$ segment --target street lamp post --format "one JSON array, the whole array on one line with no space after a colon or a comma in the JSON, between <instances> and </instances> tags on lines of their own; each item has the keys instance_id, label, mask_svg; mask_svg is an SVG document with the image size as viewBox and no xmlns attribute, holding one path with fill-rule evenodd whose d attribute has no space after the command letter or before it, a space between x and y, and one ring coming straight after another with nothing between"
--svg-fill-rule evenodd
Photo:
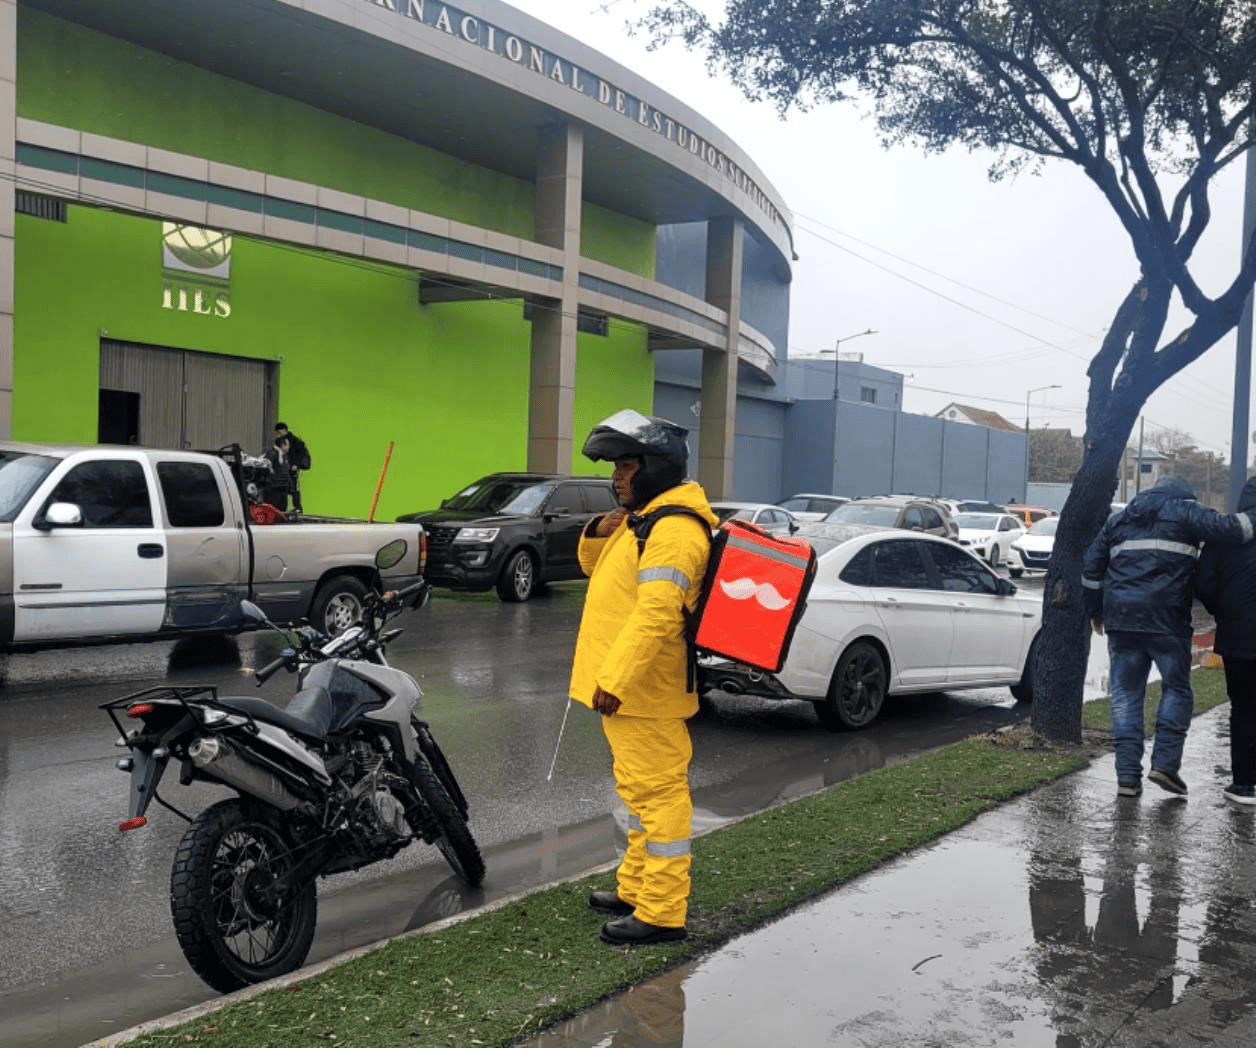
<instances>
[{"instance_id":1,"label":"street lamp post","mask_svg":"<svg viewBox=\"0 0 1256 1048\"><path fill-rule=\"evenodd\" d=\"M1030 427L1030 420L1029 416L1030 410L1030 397L1032 393L1045 390L1062 388L1061 384L1051 384L1031 389L1027 391L1026 398L1026 423L1025 428L1027 435Z\"/></svg>"},{"instance_id":2,"label":"street lamp post","mask_svg":"<svg viewBox=\"0 0 1256 1048\"><path fill-rule=\"evenodd\" d=\"M1030 397L1032 393L1045 390L1062 388L1061 384L1050 384L1028 390L1026 396L1026 422L1025 426L1026 438L1026 454L1025 458L1026 476L1026 486L1029 482L1029 474L1031 462L1030 457L1029 439L1030 421L1029 415L1030 409Z\"/></svg>"},{"instance_id":3,"label":"street lamp post","mask_svg":"<svg viewBox=\"0 0 1256 1048\"><path fill-rule=\"evenodd\" d=\"M871 328L857 333L837 339L833 350L819 350L821 354L833 353L835 357L835 364L832 396L834 401L838 400L839 389L838 384L840 349L842 342L847 342L859 337L879 333Z\"/></svg>"}]
</instances>

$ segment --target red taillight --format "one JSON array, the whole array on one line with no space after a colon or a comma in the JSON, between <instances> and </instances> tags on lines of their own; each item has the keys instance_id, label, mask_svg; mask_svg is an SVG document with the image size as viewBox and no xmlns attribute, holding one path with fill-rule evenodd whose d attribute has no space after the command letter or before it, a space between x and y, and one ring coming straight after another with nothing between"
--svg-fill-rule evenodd
<instances>
[{"instance_id":1,"label":"red taillight","mask_svg":"<svg viewBox=\"0 0 1256 1048\"><path fill-rule=\"evenodd\" d=\"M426 530L423 530L420 535L419 546L419 575L425 574L428 552L428 538Z\"/></svg>"},{"instance_id":2,"label":"red taillight","mask_svg":"<svg viewBox=\"0 0 1256 1048\"><path fill-rule=\"evenodd\" d=\"M119 831L124 832L142 827L147 824L147 819L143 815L135 818L127 820L119 824Z\"/></svg>"},{"instance_id":3,"label":"red taillight","mask_svg":"<svg viewBox=\"0 0 1256 1048\"><path fill-rule=\"evenodd\" d=\"M152 703L137 703L127 708L126 714L128 718L136 719L145 716L153 711L154 707Z\"/></svg>"}]
</instances>

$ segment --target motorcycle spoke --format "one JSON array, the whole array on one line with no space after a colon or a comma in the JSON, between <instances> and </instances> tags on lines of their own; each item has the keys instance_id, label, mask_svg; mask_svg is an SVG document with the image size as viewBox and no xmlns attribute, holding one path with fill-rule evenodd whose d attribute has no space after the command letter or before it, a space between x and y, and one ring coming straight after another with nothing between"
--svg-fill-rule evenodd
<instances>
[{"instance_id":1,"label":"motorcycle spoke","mask_svg":"<svg viewBox=\"0 0 1256 1048\"><path fill-rule=\"evenodd\" d=\"M278 854L270 843L250 833L239 832L223 838L211 882L211 905L225 945L241 960L251 964L263 963L274 953L276 943L282 938L284 924L283 908L274 914L261 911L256 906L262 900L255 894L272 883L290 853Z\"/></svg>"}]
</instances>

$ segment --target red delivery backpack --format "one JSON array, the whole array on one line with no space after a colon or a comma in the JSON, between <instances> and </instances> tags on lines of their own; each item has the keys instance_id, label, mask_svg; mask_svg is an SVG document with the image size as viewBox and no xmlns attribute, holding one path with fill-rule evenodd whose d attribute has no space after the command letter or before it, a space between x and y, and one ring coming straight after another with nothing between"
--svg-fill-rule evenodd
<instances>
[{"instance_id":1,"label":"red delivery backpack","mask_svg":"<svg viewBox=\"0 0 1256 1048\"><path fill-rule=\"evenodd\" d=\"M712 543L698 602L693 613L686 612L686 633L690 648L689 691L694 690L697 652L719 656L770 672L778 672L785 661L796 625L805 609L807 595L816 573L816 552L805 539L772 536L758 526L739 520L725 521L711 537L708 522L692 509L676 506L663 506L648 515L629 517L629 526L637 537L639 557L654 523L664 516L682 514L697 520Z\"/></svg>"}]
</instances>

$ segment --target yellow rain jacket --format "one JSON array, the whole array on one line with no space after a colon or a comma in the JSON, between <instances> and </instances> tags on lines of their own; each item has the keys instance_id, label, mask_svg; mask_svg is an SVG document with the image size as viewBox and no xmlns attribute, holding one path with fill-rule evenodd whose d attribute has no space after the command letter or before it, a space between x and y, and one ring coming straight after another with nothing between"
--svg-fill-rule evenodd
<instances>
[{"instance_id":1,"label":"yellow rain jacket","mask_svg":"<svg viewBox=\"0 0 1256 1048\"><path fill-rule=\"evenodd\" d=\"M695 607L709 555L709 535L703 535L697 520L676 514L658 520L639 559L637 540L625 521L607 538L591 537L592 525L579 542L579 561L590 580L578 636L569 693L572 698L590 707L597 686L618 698L622 704L616 716L667 718L688 718L698 711L697 695L687 691L687 652L681 606ZM666 490L638 511L643 516L664 505L681 505L698 511L714 528L718 523L699 484L688 482Z\"/></svg>"}]
</instances>

